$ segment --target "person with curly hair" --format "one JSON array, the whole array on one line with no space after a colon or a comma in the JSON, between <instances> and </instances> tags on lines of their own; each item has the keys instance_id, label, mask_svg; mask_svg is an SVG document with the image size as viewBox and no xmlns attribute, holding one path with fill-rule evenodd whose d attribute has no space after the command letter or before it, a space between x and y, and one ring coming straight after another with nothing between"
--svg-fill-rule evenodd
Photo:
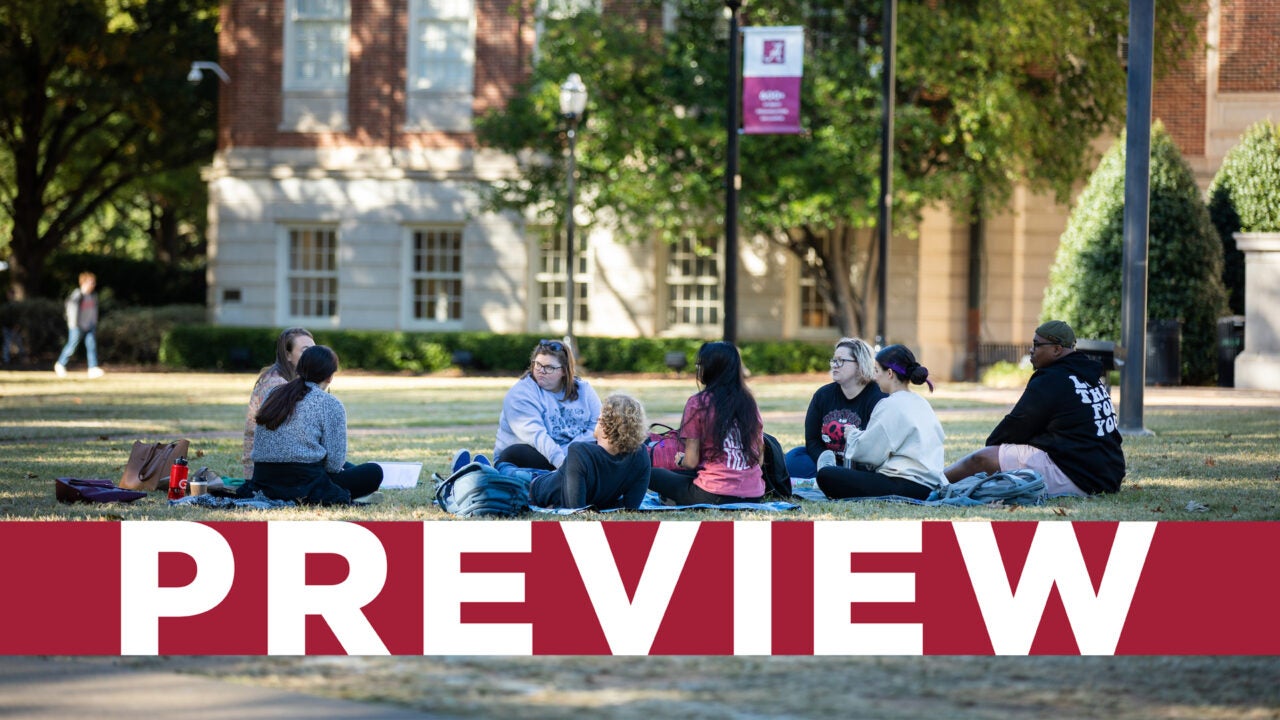
<instances>
[{"instance_id":1,"label":"person with curly hair","mask_svg":"<svg viewBox=\"0 0 1280 720\"><path fill-rule=\"evenodd\" d=\"M648 485L650 461L645 442L647 438L647 423L644 408L637 399L617 392L608 396L602 404L594 435L596 442L573 442L568 445L564 462L559 469L534 477L531 488L531 503L540 507L556 508L637 509L643 501Z\"/></svg>"},{"instance_id":2,"label":"person with curly hair","mask_svg":"<svg viewBox=\"0 0 1280 720\"><path fill-rule=\"evenodd\" d=\"M765 494L765 485L761 464L764 451L763 422L758 406L745 381L745 374L739 351L730 343L719 341L703 344L697 353L695 367L697 381L703 388L686 402L679 432L684 451L676 455L677 470L653 468L650 474L649 487L679 505L732 503L759 501Z\"/></svg>"},{"instance_id":3,"label":"person with curly hair","mask_svg":"<svg viewBox=\"0 0 1280 720\"><path fill-rule=\"evenodd\" d=\"M876 405L864 431L848 425L845 429L845 448L843 466L839 465L832 450L823 451L817 462L817 485L829 498L900 496L922 500L948 482L944 474L944 431L929 402L909 389L909 384L927 384L933 391L928 369L921 365L910 350L902 345L890 345L879 352L875 359L875 380L888 396Z\"/></svg>"}]
</instances>

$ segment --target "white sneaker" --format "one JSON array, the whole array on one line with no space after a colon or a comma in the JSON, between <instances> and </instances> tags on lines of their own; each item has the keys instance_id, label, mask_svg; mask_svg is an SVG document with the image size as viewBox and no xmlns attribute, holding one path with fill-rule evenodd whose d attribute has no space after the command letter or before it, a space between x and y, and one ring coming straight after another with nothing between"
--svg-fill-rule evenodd
<instances>
[{"instance_id":1,"label":"white sneaker","mask_svg":"<svg viewBox=\"0 0 1280 720\"><path fill-rule=\"evenodd\" d=\"M380 491L376 491L362 497L352 499L352 503L360 505L371 505L382 504L385 500L384 494Z\"/></svg>"},{"instance_id":2,"label":"white sneaker","mask_svg":"<svg viewBox=\"0 0 1280 720\"><path fill-rule=\"evenodd\" d=\"M54 371L57 377L61 378L66 377L67 373L65 365L57 362L54 366Z\"/></svg>"},{"instance_id":3,"label":"white sneaker","mask_svg":"<svg viewBox=\"0 0 1280 720\"><path fill-rule=\"evenodd\" d=\"M816 462L816 467L818 472L827 467L835 467L837 464L834 452L830 450L824 450L819 456Z\"/></svg>"},{"instance_id":4,"label":"white sneaker","mask_svg":"<svg viewBox=\"0 0 1280 720\"><path fill-rule=\"evenodd\" d=\"M96 367L89 368L87 372L88 378L92 379L101 378L105 373L101 367L95 366Z\"/></svg>"}]
</instances>

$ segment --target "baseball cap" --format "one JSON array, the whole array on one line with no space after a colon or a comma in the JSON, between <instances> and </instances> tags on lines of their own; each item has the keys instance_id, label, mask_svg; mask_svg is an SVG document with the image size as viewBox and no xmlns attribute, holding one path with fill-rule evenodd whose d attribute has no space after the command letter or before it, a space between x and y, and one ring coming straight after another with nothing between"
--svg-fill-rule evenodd
<instances>
[{"instance_id":1,"label":"baseball cap","mask_svg":"<svg viewBox=\"0 0 1280 720\"><path fill-rule=\"evenodd\" d=\"M1072 348L1076 343L1076 337L1074 331L1066 322L1058 320L1052 320L1042 324L1036 328L1036 333L1047 340L1067 348Z\"/></svg>"}]
</instances>

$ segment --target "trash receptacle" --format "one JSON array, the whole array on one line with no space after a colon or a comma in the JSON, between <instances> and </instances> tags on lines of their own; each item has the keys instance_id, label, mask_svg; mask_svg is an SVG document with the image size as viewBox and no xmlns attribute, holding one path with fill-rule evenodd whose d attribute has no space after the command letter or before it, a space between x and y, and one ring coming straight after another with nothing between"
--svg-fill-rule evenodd
<instances>
[{"instance_id":1,"label":"trash receptacle","mask_svg":"<svg viewBox=\"0 0 1280 720\"><path fill-rule=\"evenodd\" d=\"M1181 320L1148 320L1146 332L1146 385L1179 385L1181 380L1180 353L1181 331Z\"/></svg>"},{"instance_id":2,"label":"trash receptacle","mask_svg":"<svg viewBox=\"0 0 1280 720\"><path fill-rule=\"evenodd\" d=\"M1220 317L1217 322L1217 353L1218 387L1234 387L1234 362L1237 355L1243 351L1245 317L1240 315Z\"/></svg>"}]
</instances>

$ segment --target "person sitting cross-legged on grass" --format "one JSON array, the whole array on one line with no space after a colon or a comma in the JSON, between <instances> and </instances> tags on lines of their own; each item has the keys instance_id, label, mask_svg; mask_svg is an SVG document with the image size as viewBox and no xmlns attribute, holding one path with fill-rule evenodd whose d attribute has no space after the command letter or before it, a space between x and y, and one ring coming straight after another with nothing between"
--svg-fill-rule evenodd
<instances>
[{"instance_id":1,"label":"person sitting cross-legged on grass","mask_svg":"<svg viewBox=\"0 0 1280 720\"><path fill-rule=\"evenodd\" d=\"M344 404L326 391L338 369L338 356L328 346L312 346L303 351L297 363L297 377L272 391L257 414L253 451L254 475L240 488L239 495L250 496L258 490L271 499L292 500L309 504L347 504L377 491L383 479L382 467L373 462L355 466L346 463L347 438L346 415Z\"/></svg>"},{"instance_id":2,"label":"person sitting cross-legged on grass","mask_svg":"<svg viewBox=\"0 0 1280 720\"><path fill-rule=\"evenodd\" d=\"M952 482L983 472L989 473L1029 467L1039 472L1045 480L1045 494L1081 496L1118 491L1126 471L1116 413L1102 379L1102 364L1075 350L1075 331L1064 321L1048 321L1036 329L1030 349L1031 364L1035 369L1019 402L987 437L986 446L969 454L946 469L946 475Z\"/></svg>"},{"instance_id":3,"label":"person sitting cross-legged on grass","mask_svg":"<svg viewBox=\"0 0 1280 720\"><path fill-rule=\"evenodd\" d=\"M919 384L928 383L932 391L928 369L921 365L910 350L902 345L889 345L875 356L875 380L888 397L877 403L864 431L851 426L845 429L846 446L843 466L836 463L832 450L823 451L817 462L817 485L829 498L900 496L923 500L947 482L943 475L944 453L944 431L929 402L909 389L909 383Z\"/></svg>"},{"instance_id":4,"label":"person sitting cross-legged on grass","mask_svg":"<svg viewBox=\"0 0 1280 720\"><path fill-rule=\"evenodd\" d=\"M638 400L625 394L612 394L604 400L594 434L597 443L576 442L569 444L564 462L559 468L532 478L531 500L534 505L552 508L579 508L591 506L601 510L617 508L637 509L643 501L648 485L650 461L645 442L647 438L647 425L644 409ZM498 469L503 470L506 463L498 463Z\"/></svg>"}]
</instances>

